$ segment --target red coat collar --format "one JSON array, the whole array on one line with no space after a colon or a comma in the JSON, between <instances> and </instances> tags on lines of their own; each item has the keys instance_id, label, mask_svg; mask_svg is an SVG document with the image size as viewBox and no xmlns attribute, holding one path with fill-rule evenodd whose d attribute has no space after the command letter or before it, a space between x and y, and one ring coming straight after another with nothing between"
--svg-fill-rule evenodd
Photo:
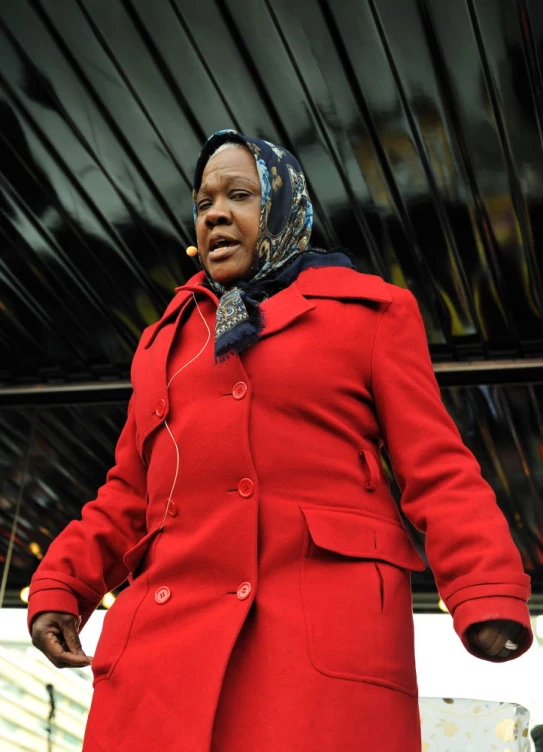
<instances>
[{"instance_id":1,"label":"red coat collar","mask_svg":"<svg viewBox=\"0 0 543 752\"><path fill-rule=\"evenodd\" d=\"M392 299L386 282L381 278L375 275L365 274L343 267L322 267L307 269L301 273L291 287L295 286L303 296L339 299L356 299L389 303ZM205 278L205 273L200 271L188 280L183 286L179 286L175 290L177 294L166 310L164 317L169 313L170 308L177 307L196 289L214 295L204 286Z\"/></svg>"},{"instance_id":2,"label":"red coat collar","mask_svg":"<svg viewBox=\"0 0 543 752\"><path fill-rule=\"evenodd\" d=\"M312 298L321 298L363 300L381 303L391 303L391 296L387 285L379 276L363 274L351 269L340 267L323 267L304 270L291 285L265 301L261 305L265 323L264 336L280 331L302 315L315 308ZM216 295L205 286L205 272L201 271L192 277L183 285L176 289L176 295L169 304L160 320L146 330L144 348L150 347L162 325L177 317L195 292L206 295L217 301Z\"/></svg>"}]
</instances>

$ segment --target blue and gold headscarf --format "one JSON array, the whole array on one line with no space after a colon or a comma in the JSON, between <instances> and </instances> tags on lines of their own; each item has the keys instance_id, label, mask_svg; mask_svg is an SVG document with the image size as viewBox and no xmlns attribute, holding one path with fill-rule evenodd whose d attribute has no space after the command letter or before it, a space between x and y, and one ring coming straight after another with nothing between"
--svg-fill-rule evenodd
<instances>
[{"instance_id":1,"label":"blue and gold headscarf","mask_svg":"<svg viewBox=\"0 0 543 752\"><path fill-rule=\"evenodd\" d=\"M261 186L261 214L255 259L247 275L230 287L223 287L208 275L207 283L216 293L220 300L217 312L215 335L215 357L220 361L232 352L240 352L259 340L264 324L259 304L266 298L291 284L305 268L325 266L345 266L353 269L353 264L345 254L310 247L309 243L313 221L313 209L307 190L305 176L296 158L286 150L267 141L248 137L233 130L223 130L212 135L205 144L199 156L195 172L193 196L194 222L197 217L196 197L205 167L212 154L225 142L239 143L249 149L255 159Z\"/></svg>"}]
</instances>

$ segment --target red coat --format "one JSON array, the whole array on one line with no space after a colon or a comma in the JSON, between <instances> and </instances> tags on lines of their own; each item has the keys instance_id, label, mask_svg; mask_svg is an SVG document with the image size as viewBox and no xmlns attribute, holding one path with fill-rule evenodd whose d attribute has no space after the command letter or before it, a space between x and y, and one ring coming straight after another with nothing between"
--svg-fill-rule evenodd
<instances>
[{"instance_id":1,"label":"red coat","mask_svg":"<svg viewBox=\"0 0 543 752\"><path fill-rule=\"evenodd\" d=\"M305 270L294 284L262 303L266 324L262 342L216 366L212 355L216 299L198 274L179 290L161 320L144 332L132 365L133 396L112 469L98 495L53 543L33 579L29 617L48 609L80 614L83 624L104 594L128 577L130 582L106 616L94 663L95 689L84 752L151 750L166 752L342 752L372 748L384 752L416 752L420 749L409 571L424 567L401 523L379 461L379 446L385 443L403 494L403 510L417 528L427 533L427 555L462 640L470 623L497 618L515 619L527 628L520 655L532 642L527 607L529 582L494 496L442 404L430 361L423 326L413 295L378 278L342 268Z\"/></svg>"}]
</instances>

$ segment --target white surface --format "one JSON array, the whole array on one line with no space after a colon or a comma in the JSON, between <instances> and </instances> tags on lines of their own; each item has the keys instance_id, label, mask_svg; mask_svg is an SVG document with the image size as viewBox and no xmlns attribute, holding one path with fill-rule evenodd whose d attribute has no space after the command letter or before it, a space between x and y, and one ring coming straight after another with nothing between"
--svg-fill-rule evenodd
<instances>
[{"instance_id":1,"label":"white surface","mask_svg":"<svg viewBox=\"0 0 543 752\"><path fill-rule=\"evenodd\" d=\"M543 648L536 639L528 652L516 660L503 664L495 664L475 658L466 651L453 629L451 616L445 614L415 615L416 655L420 695L505 701L521 704L530 710L530 727L543 722L543 693L542 689L543 665Z\"/></svg>"},{"instance_id":2,"label":"white surface","mask_svg":"<svg viewBox=\"0 0 543 752\"><path fill-rule=\"evenodd\" d=\"M451 617L447 614L415 614L415 643L420 695L425 696L454 697L506 701L524 705L531 712L530 727L543 722L543 692L541 688L541 678L543 674L543 646L536 640L528 653L516 660L503 664L494 664L477 659L468 654L453 630ZM1 609L0 614L0 643L8 648L10 643L30 642L26 626L26 611L22 609ZM90 654L94 653L106 611L102 610L94 613L82 632L81 638L84 650Z\"/></svg>"}]
</instances>

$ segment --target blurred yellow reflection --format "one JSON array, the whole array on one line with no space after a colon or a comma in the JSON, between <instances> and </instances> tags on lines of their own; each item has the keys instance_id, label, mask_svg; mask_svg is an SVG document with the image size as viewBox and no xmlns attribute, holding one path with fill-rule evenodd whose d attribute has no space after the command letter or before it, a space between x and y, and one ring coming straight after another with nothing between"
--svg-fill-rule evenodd
<instances>
[{"instance_id":1,"label":"blurred yellow reflection","mask_svg":"<svg viewBox=\"0 0 543 752\"><path fill-rule=\"evenodd\" d=\"M111 592L107 592L102 599L101 604L107 609L108 609L112 606L116 599L116 596Z\"/></svg>"}]
</instances>

